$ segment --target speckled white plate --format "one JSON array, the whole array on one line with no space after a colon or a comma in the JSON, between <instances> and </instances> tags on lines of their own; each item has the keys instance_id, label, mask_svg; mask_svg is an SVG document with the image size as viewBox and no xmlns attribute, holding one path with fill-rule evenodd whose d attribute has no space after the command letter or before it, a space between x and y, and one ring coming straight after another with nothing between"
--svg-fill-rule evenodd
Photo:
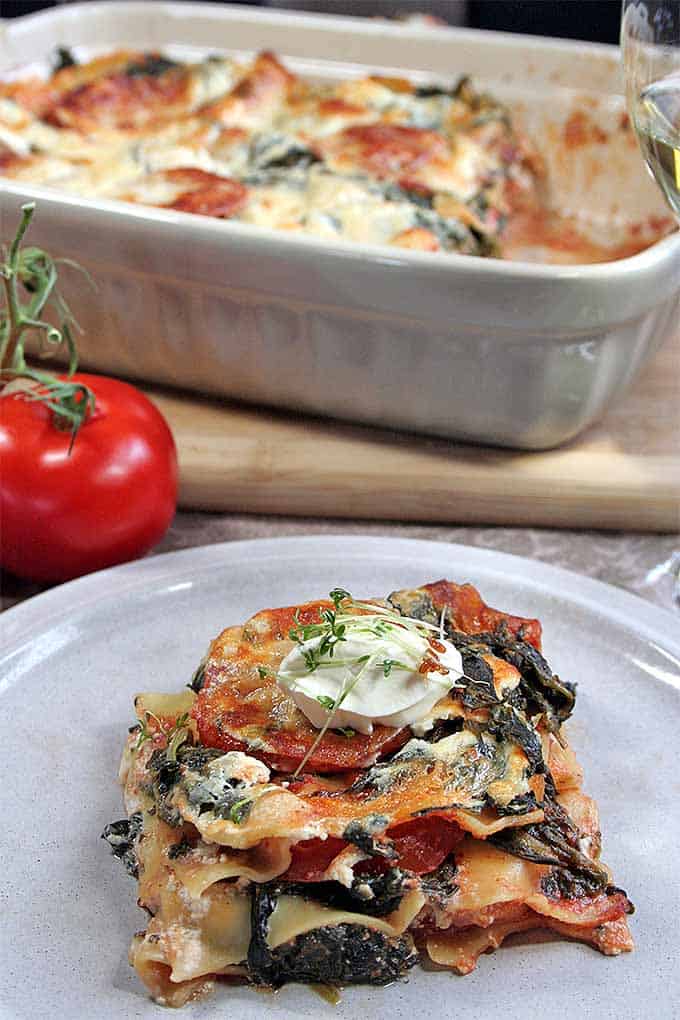
<instances>
[{"instance_id":1,"label":"speckled white plate","mask_svg":"<svg viewBox=\"0 0 680 1020\"><path fill-rule=\"evenodd\" d=\"M415 969L408 980L385 989L349 988L335 1010L308 989L293 985L270 997L246 988L219 988L211 999L185 1008L188 1019L236 1015L242 1020L331 1016L335 1018L520 1017L543 1020L570 1015L592 1020L668 1020L679 1015L680 973L677 963L680 912L679 851L680 620L619 590L543 564L485 550L410 540L346 537L309 537L233 543L172 553L96 574L43 594L1 616L0 673L2 811L0 817L0 1018L31 1018L59 1015L75 1020L159 1017L159 1008L149 1001L125 959L131 934L145 923L135 904L135 886L98 836L107 822L123 814L115 778L123 737L132 720L132 694L143 689L179 689L190 677L210 638L227 624L238 622L259 608L321 596L337 584L366 597L445 576L474 582L491 605L542 619L546 654L556 671L579 683L576 713L568 728L586 772L586 789L600 801L605 859L638 907L631 923L638 951L612 960L579 943L517 936L494 955L482 957L475 973L465 978Z\"/></svg>"}]
</instances>

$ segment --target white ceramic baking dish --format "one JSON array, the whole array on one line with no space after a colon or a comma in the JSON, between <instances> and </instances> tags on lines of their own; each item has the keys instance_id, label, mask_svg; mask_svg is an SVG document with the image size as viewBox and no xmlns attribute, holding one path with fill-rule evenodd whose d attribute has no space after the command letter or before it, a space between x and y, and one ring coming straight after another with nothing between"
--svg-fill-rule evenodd
<instances>
[{"instance_id":1,"label":"white ceramic baking dish","mask_svg":"<svg viewBox=\"0 0 680 1020\"><path fill-rule=\"evenodd\" d=\"M66 280L67 294L86 332L81 342L82 363L100 370L254 402L417 431L529 449L547 448L577 435L623 392L646 357L677 327L680 298L680 236L675 233L633 257L597 265L573 266L503 262L453 254L430 254L325 241L169 211L74 197L4 181L0 198L3 236L13 231L21 199L36 198L40 207L31 240L83 263L99 283L95 295L76 277ZM544 149L553 199L564 210L581 214L585 228L616 241L630 224L667 211L645 171L630 132L621 131L617 50L609 47L453 29L426 29L348 18L316 16L217 5L155 2L73 4L4 23L1 32L0 74L47 57L58 43L81 47L128 45L166 48L174 44L234 54L272 48L298 72L329 78L361 73L365 68L409 74L417 80L453 80L464 71L509 101ZM565 122L576 109L585 110L607 137L567 151L563 143Z\"/></svg>"}]
</instances>

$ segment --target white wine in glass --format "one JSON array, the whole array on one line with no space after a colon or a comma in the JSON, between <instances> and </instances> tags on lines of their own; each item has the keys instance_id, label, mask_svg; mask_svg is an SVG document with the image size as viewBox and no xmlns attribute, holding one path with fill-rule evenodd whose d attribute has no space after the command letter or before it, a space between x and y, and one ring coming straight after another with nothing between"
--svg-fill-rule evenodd
<instances>
[{"instance_id":1,"label":"white wine in glass","mask_svg":"<svg viewBox=\"0 0 680 1020\"><path fill-rule=\"evenodd\" d=\"M646 162L676 216L680 220L680 0L623 0L621 42L629 113Z\"/></svg>"}]
</instances>

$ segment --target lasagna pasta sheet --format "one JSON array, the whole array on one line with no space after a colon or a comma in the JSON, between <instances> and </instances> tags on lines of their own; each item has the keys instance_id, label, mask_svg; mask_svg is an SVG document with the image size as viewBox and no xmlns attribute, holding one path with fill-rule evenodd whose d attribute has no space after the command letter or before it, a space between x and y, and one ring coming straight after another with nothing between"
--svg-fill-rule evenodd
<instances>
[{"instance_id":1,"label":"lasagna pasta sheet","mask_svg":"<svg viewBox=\"0 0 680 1020\"><path fill-rule=\"evenodd\" d=\"M555 675L542 654L540 623L490 609L471 586L438 581L374 603L397 620L434 624L461 653L464 672L420 723L397 731L377 726L372 734L315 730L277 679L278 666L295 642L298 626L321 626L334 603L323 601L264 611L217 636L187 689L174 694L140 693L135 702L138 722L129 735L120 770L129 817L107 827L104 835L139 885L139 902L151 915L145 932L135 935L129 959L156 1000L178 1006L206 990L217 979L276 986L287 981L388 983L401 975L424 953L433 964L468 974L482 953L498 947L509 934L539 928L588 943L610 956L633 948L625 917L633 908L599 859L601 838L596 804L580 790L582 774L563 728L574 704L574 686ZM282 83L264 78L267 96ZM372 604L359 603L358 613L369 613Z\"/></svg>"}]
</instances>

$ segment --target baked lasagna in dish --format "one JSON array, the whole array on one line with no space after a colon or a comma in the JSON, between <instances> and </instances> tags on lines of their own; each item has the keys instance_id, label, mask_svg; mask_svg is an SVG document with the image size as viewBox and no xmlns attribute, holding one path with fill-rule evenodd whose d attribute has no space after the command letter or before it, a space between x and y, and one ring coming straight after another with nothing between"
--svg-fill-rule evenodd
<instances>
[{"instance_id":1,"label":"baked lasagna in dish","mask_svg":"<svg viewBox=\"0 0 680 1020\"><path fill-rule=\"evenodd\" d=\"M301 79L267 51L244 63L215 55L190 64L156 53L118 51L78 64L68 51L61 51L58 68L46 79L29 78L0 83L0 175L89 197L112 198L285 230L428 251L452 251L482 255L502 255L502 230L516 208L535 201L541 162L525 137L514 127L508 108L463 78L453 87L418 86L405 79L372 76L330 84Z\"/></svg>"},{"instance_id":2,"label":"baked lasagna in dish","mask_svg":"<svg viewBox=\"0 0 680 1020\"><path fill-rule=\"evenodd\" d=\"M556 676L541 653L541 624L489 608L471 585L441 581L364 602L337 588L327 600L259 612L243 625L228 627L213 643L186 690L178 694L138 694L135 703L138 721L130 730L120 772L128 818L109 824L103 835L139 885L139 903L149 914L147 929L134 936L129 959L154 998L162 1004L180 1006L221 978L272 987L295 981L333 986L357 983L384 984L399 978L421 958L464 975L510 934L540 927L589 944L610 956L633 949L626 918L633 906L601 860L597 806L581 789L582 773L562 729L574 706L574 685Z\"/></svg>"}]
</instances>

